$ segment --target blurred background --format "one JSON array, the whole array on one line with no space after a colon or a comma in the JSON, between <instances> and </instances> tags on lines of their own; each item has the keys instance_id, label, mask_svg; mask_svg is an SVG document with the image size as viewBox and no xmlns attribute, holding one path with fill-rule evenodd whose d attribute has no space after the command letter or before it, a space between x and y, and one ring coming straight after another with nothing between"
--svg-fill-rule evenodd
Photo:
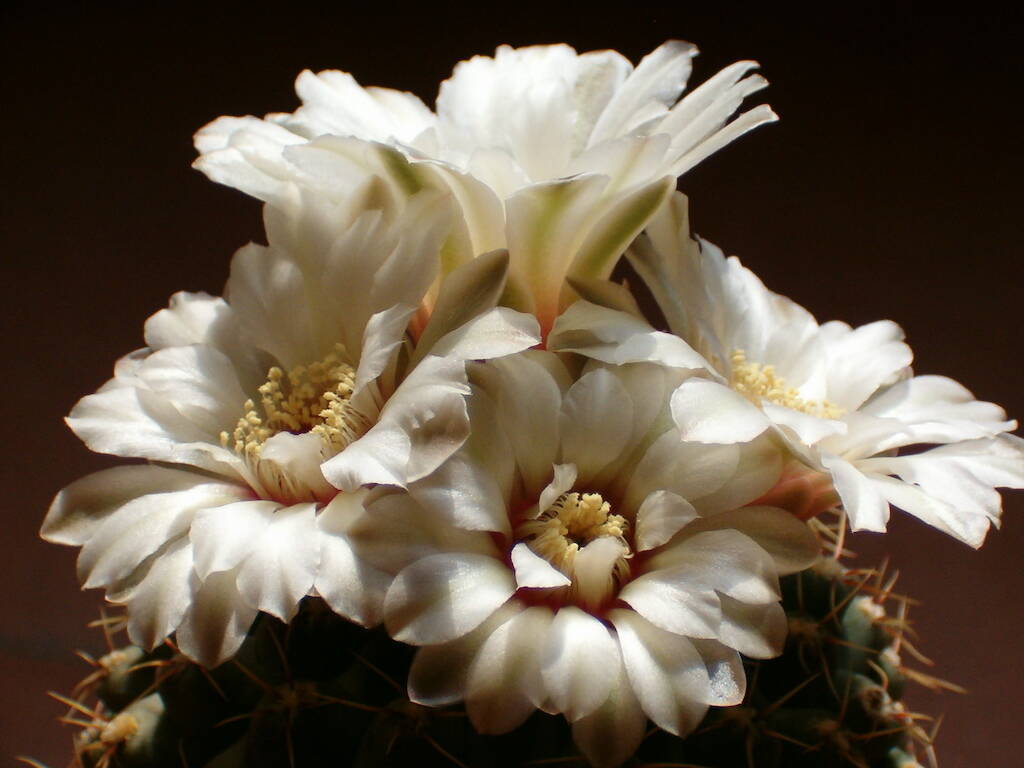
<instances>
[{"instance_id":1,"label":"blurred background","mask_svg":"<svg viewBox=\"0 0 1024 768\"><path fill-rule=\"evenodd\" d=\"M261 234L259 204L190 170L192 132L218 115L291 111L297 104L291 85L301 68L350 70L360 81L413 91L430 103L454 62L497 46L566 41L578 49L616 48L635 61L669 37L688 39L701 47L693 82L701 82L735 59L756 58L773 85L749 103L770 102L783 119L740 140L683 178L696 231L744 260L772 288L804 304L821 319L841 318L853 324L891 317L906 328L919 372L949 375L1018 416L1024 414L1021 248L1024 242L1019 45L1024 27L1006 15L915 15L908 4L841 4L853 10L790 15L764 3L756 10L721 3L623 4L612 10L446 3L408 14L348 2L194 7L184 4L13 2L0 11L0 132L0 199L4 461L0 463L0 570L0 764L27 753L55 767L68 764L71 730L53 721L63 711L44 692L66 691L89 670L71 651L104 652L100 634L84 625L98 615L99 594L80 592L74 577L74 551L42 543L36 532L53 494L69 481L113 462L86 452L61 421L74 402L109 378L115 358L141 345L141 323L179 289L221 291L232 251ZM923 651L936 660L935 673L970 688L967 696L911 690L911 708L946 717L937 742L944 766L1019 765L1024 615L1024 497L1023 493L1007 500L1004 526L979 553L897 514L888 537L856 536L857 564L869 565L890 553L903 591L924 601L912 614Z\"/></svg>"}]
</instances>

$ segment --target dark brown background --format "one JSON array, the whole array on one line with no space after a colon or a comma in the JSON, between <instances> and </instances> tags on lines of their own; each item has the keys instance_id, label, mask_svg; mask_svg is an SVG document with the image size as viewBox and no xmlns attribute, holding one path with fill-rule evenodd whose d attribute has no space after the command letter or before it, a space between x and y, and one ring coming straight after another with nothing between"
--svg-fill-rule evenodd
<instances>
[{"instance_id":1,"label":"dark brown background","mask_svg":"<svg viewBox=\"0 0 1024 768\"><path fill-rule=\"evenodd\" d=\"M1024 414L1021 314L1022 173L1019 51L1022 28L999 16L917 16L906 10L833 13L815 18L731 6L675 3L671 11L629 2L613 13L592 7L575 15L508 4L436 5L415 16L375 14L353 4L199 9L176 4L142 10L117 3L90 4L100 8L22 3L3 10L2 123L3 432L0 639L0 760L26 752L57 766L67 763L68 731L52 721L61 711L43 692L67 689L85 670L71 649L102 650L96 633L82 627L97 611L98 595L79 593L73 575L74 552L37 541L36 531L52 494L72 479L110 462L87 453L60 422L74 401L106 380L115 357L141 344L141 322L179 288L220 291L232 250L260 234L258 205L190 171L192 131L218 115L293 110L292 79L302 67L349 69L363 82L413 90L429 101L455 61L504 43L570 42L580 50L614 47L635 59L668 37L684 37L702 46L695 81L740 58L757 57L772 84L766 96L784 119L744 139L684 178L697 229L759 271L769 286L802 302L819 316L860 323L888 316L903 324L916 351L918 371L949 374L1018 415ZM946 766L1018 766L1021 714L1024 497L1007 503L1006 523L979 554L901 517L887 537L859 541L866 560L888 550L903 573L902 588L926 602L915 614L923 648L939 661L938 672L973 689L967 697L912 692L914 707L948 715L938 743Z\"/></svg>"}]
</instances>

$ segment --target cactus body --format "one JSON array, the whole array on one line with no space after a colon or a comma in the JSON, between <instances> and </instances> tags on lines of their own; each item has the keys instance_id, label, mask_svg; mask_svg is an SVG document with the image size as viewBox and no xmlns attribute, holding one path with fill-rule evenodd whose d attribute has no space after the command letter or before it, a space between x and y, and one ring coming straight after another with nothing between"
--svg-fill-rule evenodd
<instances>
[{"instance_id":1,"label":"cactus body","mask_svg":"<svg viewBox=\"0 0 1024 768\"><path fill-rule=\"evenodd\" d=\"M537 712L518 730L501 736L479 736L461 709L432 710L408 701L404 685L413 650L390 640L382 631L359 628L331 613L319 599L308 597L290 626L265 615L259 617L237 657L214 670L205 670L174 651L170 643L149 654L131 645L104 658L104 673L91 687L105 724L135 722L116 740L103 741L101 728L85 729L79 736L76 749L83 765L116 768L248 768L435 765L518 766L545 761L586 765L574 749L569 724L562 718ZM684 739L659 731L653 731L626 765L672 764L718 768L912 768L927 738L899 701L906 681L899 655L903 624L886 610L887 592L868 585L869 578L826 559L817 567L782 580L790 631L784 655L769 661L748 661L746 700L736 707L712 709L698 729Z\"/></svg>"}]
</instances>

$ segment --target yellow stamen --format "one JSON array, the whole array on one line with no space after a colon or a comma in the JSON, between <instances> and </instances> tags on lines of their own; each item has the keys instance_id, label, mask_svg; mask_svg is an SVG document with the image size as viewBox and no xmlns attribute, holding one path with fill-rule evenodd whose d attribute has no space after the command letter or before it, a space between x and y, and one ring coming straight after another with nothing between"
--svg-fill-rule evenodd
<instances>
[{"instance_id":1,"label":"yellow stamen","mask_svg":"<svg viewBox=\"0 0 1024 768\"><path fill-rule=\"evenodd\" d=\"M326 456L337 453L368 430L373 421L350 404L355 382L355 369L346 361L348 356L344 347L339 344L323 360L291 369L286 373L276 365L268 371L266 382L259 387L259 407L251 398L244 403L244 413L232 433L222 432L220 438L222 445L232 447L239 455L254 461L259 459L262 446L270 437L281 432L301 433L312 432L320 436Z\"/></svg>"},{"instance_id":2,"label":"yellow stamen","mask_svg":"<svg viewBox=\"0 0 1024 768\"><path fill-rule=\"evenodd\" d=\"M572 580L572 584L568 588L570 595L579 597L588 605L598 604L629 576L628 558L632 555L627 541L628 523L621 515L612 514L610 505L599 493L565 493L537 518L525 521L516 529L516 539L526 542L530 548ZM579 558L587 546L600 539L608 539L617 543L618 551L611 550L612 559L607 560L607 566L599 566L595 569L600 573L578 571ZM595 584L595 577L601 582Z\"/></svg>"},{"instance_id":3,"label":"yellow stamen","mask_svg":"<svg viewBox=\"0 0 1024 768\"><path fill-rule=\"evenodd\" d=\"M759 407L763 399L814 416L827 419L837 419L844 415L844 409L826 400L814 401L803 399L795 388L787 386L785 380L776 374L773 365L764 365L747 361L745 350L735 349L731 356L731 387Z\"/></svg>"}]
</instances>

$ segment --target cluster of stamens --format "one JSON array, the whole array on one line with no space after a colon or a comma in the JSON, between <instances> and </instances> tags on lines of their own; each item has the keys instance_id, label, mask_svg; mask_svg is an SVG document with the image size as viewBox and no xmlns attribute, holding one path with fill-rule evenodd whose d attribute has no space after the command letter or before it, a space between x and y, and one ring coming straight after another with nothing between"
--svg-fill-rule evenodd
<instances>
[{"instance_id":1,"label":"cluster of stamens","mask_svg":"<svg viewBox=\"0 0 1024 768\"><path fill-rule=\"evenodd\" d=\"M270 437L281 432L300 433L313 432L321 437L325 455L337 453L364 433L372 424L371 420L351 404L355 380L355 369L346 361L347 353L340 344L322 360L308 365L297 366L286 372L274 365L268 372L266 382L258 388L259 406L250 398L243 406L245 411L232 433L221 432L220 439L223 446L232 446L236 453L251 460L258 460L263 445Z\"/></svg>"},{"instance_id":2,"label":"cluster of stamens","mask_svg":"<svg viewBox=\"0 0 1024 768\"><path fill-rule=\"evenodd\" d=\"M764 400L820 418L837 419L844 415L844 409L826 400L821 401L805 400L796 389L788 386L783 378L777 375L773 365L764 365L747 361L745 350L735 349L731 356L731 387L759 407Z\"/></svg>"},{"instance_id":3,"label":"cluster of stamens","mask_svg":"<svg viewBox=\"0 0 1024 768\"><path fill-rule=\"evenodd\" d=\"M622 516L612 513L610 504L599 494L571 492L562 495L537 518L524 521L516 528L516 539L526 542L532 551L546 560L573 581L566 589L571 597L577 597L589 604L599 603L618 586L628 579L630 571L628 561L632 554L627 540L628 522ZM578 567L581 554L587 546L602 538L615 543L615 548L610 550L611 558L597 568L601 584L592 583L591 574L584 574Z\"/></svg>"}]
</instances>

